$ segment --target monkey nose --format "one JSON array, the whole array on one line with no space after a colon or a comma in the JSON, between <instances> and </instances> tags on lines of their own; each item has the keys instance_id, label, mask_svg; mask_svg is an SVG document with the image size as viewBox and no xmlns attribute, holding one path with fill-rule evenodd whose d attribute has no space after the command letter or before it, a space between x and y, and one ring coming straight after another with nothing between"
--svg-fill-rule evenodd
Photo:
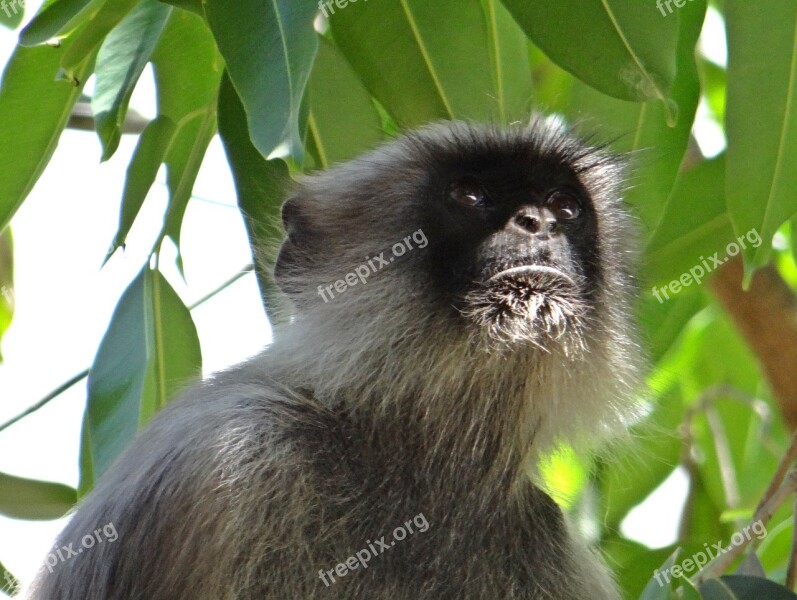
<instances>
[{"instance_id":1,"label":"monkey nose","mask_svg":"<svg viewBox=\"0 0 797 600\"><path fill-rule=\"evenodd\" d=\"M549 235L553 233L555 229L557 221L553 214L543 208L533 207L524 207L515 213L509 221L508 228L519 230L526 234L534 236L540 239L547 239Z\"/></svg>"}]
</instances>

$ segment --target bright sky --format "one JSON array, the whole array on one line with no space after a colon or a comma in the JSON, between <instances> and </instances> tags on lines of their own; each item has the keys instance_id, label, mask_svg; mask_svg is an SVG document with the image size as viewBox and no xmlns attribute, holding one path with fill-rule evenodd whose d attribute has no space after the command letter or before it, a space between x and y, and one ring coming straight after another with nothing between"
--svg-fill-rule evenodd
<instances>
[{"instance_id":1,"label":"bright sky","mask_svg":"<svg viewBox=\"0 0 797 600\"><path fill-rule=\"evenodd\" d=\"M46 171L14 219L16 312L13 323L1 342L5 363L0 366L0 423L5 422L90 365L119 296L142 267L166 204L166 187L157 183L144 206L144 214L131 234L125 256L117 255L100 271L101 262L115 232L125 173L136 139L125 135L116 154L108 163L100 164L100 146L94 133L67 131ZM235 205L235 192L221 145L216 138L208 152L183 224L183 250L187 284L181 281L168 256L160 260L168 278L187 304L219 286L251 260L243 224ZM85 402L84 382L0 435L0 472L77 486L79 430ZM201 339L205 373L231 365L259 351L269 340L270 332L260 303L254 277L251 273L193 313ZM623 527L625 534L656 548L673 542L686 487L685 476L678 471L644 503L630 514ZM29 582L65 521L45 522L17 521L0 516L0 561L24 581ZM725 64L722 20L713 12L703 35L706 52L717 64ZM703 110L699 119L698 139L705 153L713 156L724 148L724 139ZM133 98L132 107L148 117L154 116L154 88L150 70L146 72ZM0 28L0 67L5 64L13 49L17 34ZM42 0L28 0L28 15L37 10Z\"/></svg>"}]
</instances>

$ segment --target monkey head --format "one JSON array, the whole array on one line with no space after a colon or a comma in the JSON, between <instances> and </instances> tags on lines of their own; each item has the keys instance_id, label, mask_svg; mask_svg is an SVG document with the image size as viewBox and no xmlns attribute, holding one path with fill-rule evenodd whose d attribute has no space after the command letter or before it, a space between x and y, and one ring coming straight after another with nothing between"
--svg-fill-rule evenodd
<instances>
[{"instance_id":1,"label":"monkey head","mask_svg":"<svg viewBox=\"0 0 797 600\"><path fill-rule=\"evenodd\" d=\"M612 326L612 314L621 318L633 293L632 221L620 198L623 164L617 157L579 142L557 121L537 119L528 125L503 131L490 127L457 122L436 124L404 136L360 158L306 179L284 206L283 217L287 235L276 265L277 279L302 311L355 312L368 321L374 314L396 321L395 310L417 317L416 327L435 319L501 346L528 344L546 348L555 343L570 353L585 345L592 331Z\"/></svg>"}]
</instances>

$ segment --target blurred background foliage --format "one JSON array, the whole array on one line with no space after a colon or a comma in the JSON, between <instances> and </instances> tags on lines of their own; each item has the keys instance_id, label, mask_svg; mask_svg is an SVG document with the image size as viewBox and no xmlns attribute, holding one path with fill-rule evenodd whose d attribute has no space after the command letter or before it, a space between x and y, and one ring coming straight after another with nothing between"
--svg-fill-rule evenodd
<instances>
[{"instance_id":1,"label":"blurred background foliage","mask_svg":"<svg viewBox=\"0 0 797 600\"><path fill-rule=\"evenodd\" d=\"M201 353L191 312L158 269L163 242L168 239L179 249L182 220L209 142L218 134L223 141L252 247L273 247L282 233L273 225L288 178L352 157L404 129L440 119L471 119L504 125L527 121L533 112L559 115L580 132L632 158L627 196L640 218L644 251L639 312L652 365L644 420L629 425L633 440L588 462L564 448L542 466L546 485L607 558L628 598L796 598L786 588L766 583L764 576L793 589L791 506L779 506L793 489L791 432L797 427L797 272L793 239L797 199L797 5L791 0L707 2L703 0L286 0L48 0L19 34L19 44L6 66L0 92L0 258L0 336L13 318L13 245L8 224L46 168L65 127L96 129L106 160L112 160L123 135L139 136L120 201L119 223L109 255L121 250L162 165L166 167L169 201L158 242L119 302L93 364L19 417L0 426L0 433L87 375L88 397L82 432L79 488L0 474L0 514L31 520L59 518L88 490L141 426L179 391L178 383L200 371ZM678 469L689 481L675 545L652 549L628 538L622 521ZM659 586L652 574L730 537L763 514L768 536L752 540L742 567L721 586L696 580L694 570ZM132 92L148 63L155 73L157 116L148 121L128 110ZM1 0L0 25L14 29L23 23L24 1ZM278 301L267 269L254 265L266 308ZM712 576L735 571L740 559L715 568ZM13 589L13 578L0 564L6 593ZM91 76L96 81L90 97L82 89Z\"/></svg>"}]
</instances>

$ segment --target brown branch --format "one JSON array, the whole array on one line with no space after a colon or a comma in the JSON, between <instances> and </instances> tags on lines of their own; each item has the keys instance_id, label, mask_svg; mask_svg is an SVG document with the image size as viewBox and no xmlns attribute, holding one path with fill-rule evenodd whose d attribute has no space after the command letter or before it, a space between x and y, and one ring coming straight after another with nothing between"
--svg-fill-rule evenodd
<instances>
[{"instance_id":1,"label":"brown branch","mask_svg":"<svg viewBox=\"0 0 797 600\"><path fill-rule=\"evenodd\" d=\"M797 455L797 433L794 433L785 454L781 459L774 475L762 497L756 509L751 523L761 522L765 526L775 512L792 492L797 491L797 469L791 468ZM721 554L715 558L692 579L696 585L712 577L718 577L723 574L743 552L751 541L754 548L758 546L761 540L757 538L753 541L750 536L746 536L746 541L737 546L731 545ZM797 565L793 547L790 557L790 565ZM704 396L703 402L710 402L710 396Z\"/></svg>"},{"instance_id":2,"label":"brown branch","mask_svg":"<svg viewBox=\"0 0 797 600\"><path fill-rule=\"evenodd\" d=\"M749 291L744 291L741 284L743 271L741 259L737 257L729 261L716 271L710 280L710 285L716 297L728 313L756 356L767 379L787 426L793 431L797 430L797 331L797 298L774 266L769 265L759 269L753 277Z\"/></svg>"},{"instance_id":3,"label":"brown branch","mask_svg":"<svg viewBox=\"0 0 797 600\"><path fill-rule=\"evenodd\" d=\"M792 436L789 447L781 460L774 476L763 495L762 499L756 509L756 512L759 512L768 499L772 497L781 486L787 474L791 468L797 456L797 431Z\"/></svg>"},{"instance_id":4,"label":"brown branch","mask_svg":"<svg viewBox=\"0 0 797 600\"><path fill-rule=\"evenodd\" d=\"M793 527L789 561L785 585L790 590L794 591L795 579L797 576L797 527ZM793 507L793 513L797 515L797 497L795 497Z\"/></svg>"},{"instance_id":5,"label":"brown branch","mask_svg":"<svg viewBox=\"0 0 797 600\"><path fill-rule=\"evenodd\" d=\"M754 513L752 523L761 522L765 527L774 513L791 493L797 491L797 470L791 468L797 455L797 432L792 437L789 447L782 458L776 471ZM708 564L692 580L697 584L712 577L717 577L725 573L730 566L742 553L751 541L755 549L761 541L758 537L754 541L748 535L746 541L737 546L732 545ZM794 564L795 560L794 551L790 557L790 564Z\"/></svg>"},{"instance_id":6,"label":"brown branch","mask_svg":"<svg viewBox=\"0 0 797 600\"><path fill-rule=\"evenodd\" d=\"M742 554L749 544L757 548L761 541L760 537L744 536L744 541L738 545L731 544L718 556L707 565L693 578L693 582L697 585L708 579L720 576L726 572L729 568ZM774 513L797 488L797 471L793 470L788 473L781 486L770 496L763 499L751 522L753 523L761 522L765 527Z\"/></svg>"}]
</instances>

